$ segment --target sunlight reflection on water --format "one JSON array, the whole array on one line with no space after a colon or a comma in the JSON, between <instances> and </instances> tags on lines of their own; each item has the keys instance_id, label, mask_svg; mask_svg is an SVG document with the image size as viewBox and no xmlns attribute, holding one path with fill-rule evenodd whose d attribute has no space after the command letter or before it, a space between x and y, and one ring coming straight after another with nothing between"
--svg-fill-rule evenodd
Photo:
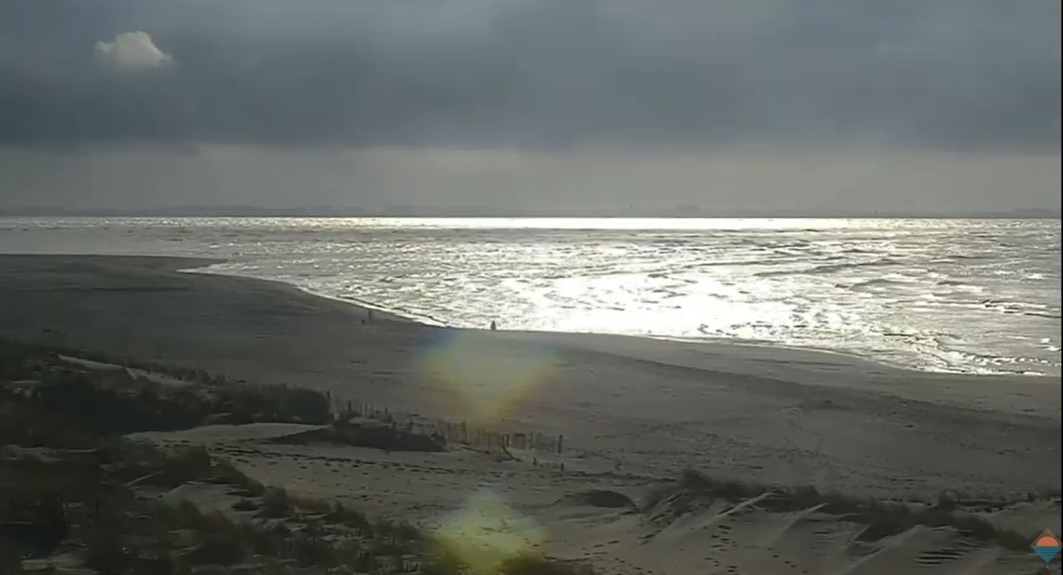
<instances>
[{"instance_id":1,"label":"sunlight reflection on water","mask_svg":"<svg viewBox=\"0 0 1063 575\"><path fill-rule=\"evenodd\" d=\"M6 251L211 256L230 260L210 271L287 281L326 295L368 301L405 314L462 327L484 327L494 319L504 328L699 338L735 338L848 351L899 364L937 370L1059 373L1060 359L1060 222L1056 220L918 220L478 218L393 219L379 218L254 218L70 219L0 219L0 243Z\"/></svg>"}]
</instances>

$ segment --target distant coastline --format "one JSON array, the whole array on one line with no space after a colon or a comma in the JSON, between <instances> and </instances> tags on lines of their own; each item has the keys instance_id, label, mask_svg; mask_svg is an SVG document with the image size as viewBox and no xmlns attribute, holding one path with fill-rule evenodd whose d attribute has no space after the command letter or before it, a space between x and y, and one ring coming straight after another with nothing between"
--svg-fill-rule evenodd
<instances>
[{"instance_id":1,"label":"distant coastline","mask_svg":"<svg viewBox=\"0 0 1063 575\"><path fill-rule=\"evenodd\" d=\"M709 210L691 206L651 209L561 210L557 211L517 209L508 210L467 207L443 208L424 208L397 206L378 209L365 209L353 207L303 207L275 208L233 205L235 206L191 206L133 209L107 208L83 209L48 206L20 206L0 209L0 217L359 217L382 218L694 218L717 219L731 218L774 219L1060 219L1063 215L1059 209L1020 209L1008 211L955 211L943 212L925 211L877 210L868 211L846 210L825 211L797 210L758 211L746 210Z\"/></svg>"}]
</instances>

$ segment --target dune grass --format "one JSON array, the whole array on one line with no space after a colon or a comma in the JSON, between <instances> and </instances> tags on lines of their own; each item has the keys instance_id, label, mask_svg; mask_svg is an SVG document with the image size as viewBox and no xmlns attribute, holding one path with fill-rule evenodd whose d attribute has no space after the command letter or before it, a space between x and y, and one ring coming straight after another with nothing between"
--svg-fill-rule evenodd
<instances>
[{"instance_id":1,"label":"dune grass","mask_svg":"<svg viewBox=\"0 0 1063 575\"><path fill-rule=\"evenodd\" d=\"M226 575L239 569L274 575L325 573L417 573L443 575L472 575L469 565L446 553L444 544L410 523L370 517L343 504L297 496L280 487L265 486L200 446L164 449L122 438L121 433L198 423L221 408L268 420L312 420L328 409L326 395L277 387L236 384L195 371L175 370L169 375L199 381L196 386L171 389L133 379L113 370L102 374L70 367L54 350L0 340L0 494L0 573L20 573L23 558L51 556L62 544L82 546L86 565L103 575ZM169 502L141 496L144 489L158 494L192 481L221 486L240 498L232 509L203 509L188 501ZM531 554L507 559L497 575L583 575L591 571ZM117 364L113 358L95 356L87 359Z\"/></svg>"},{"instance_id":2,"label":"dune grass","mask_svg":"<svg viewBox=\"0 0 1063 575\"><path fill-rule=\"evenodd\" d=\"M998 527L988 520L966 510L968 499L957 493L942 493L934 502L885 501L873 498L852 496L836 492L822 492L812 486L775 486L714 478L692 469L683 470L676 482L660 486L649 493L641 506L646 512L670 501L676 502L685 496L699 498L717 498L737 502L759 498L755 505L759 509L780 512L797 511L815 508L820 512L839 516L843 519L865 525L857 540L868 542L899 534L917 526L953 528L966 537L998 545L1009 550L1026 551L1038 533L1023 533Z\"/></svg>"}]
</instances>

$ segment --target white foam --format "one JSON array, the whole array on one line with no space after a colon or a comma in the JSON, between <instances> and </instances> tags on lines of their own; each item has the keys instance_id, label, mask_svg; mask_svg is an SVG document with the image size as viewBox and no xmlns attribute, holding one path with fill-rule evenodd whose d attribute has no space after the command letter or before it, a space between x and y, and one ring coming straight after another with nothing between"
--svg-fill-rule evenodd
<instances>
[{"instance_id":1,"label":"white foam","mask_svg":"<svg viewBox=\"0 0 1063 575\"><path fill-rule=\"evenodd\" d=\"M10 251L205 256L227 260L204 271L283 281L310 292L437 325L480 328L495 320L502 329L604 333L699 340L711 338L840 351L903 366L945 371L1060 371L1059 313L1060 233L1058 222L933 221L779 222L682 221L669 230L670 221L652 221L653 229L638 229L638 222L576 222L449 220L316 220L252 218L171 219L0 221L0 243Z\"/></svg>"}]
</instances>

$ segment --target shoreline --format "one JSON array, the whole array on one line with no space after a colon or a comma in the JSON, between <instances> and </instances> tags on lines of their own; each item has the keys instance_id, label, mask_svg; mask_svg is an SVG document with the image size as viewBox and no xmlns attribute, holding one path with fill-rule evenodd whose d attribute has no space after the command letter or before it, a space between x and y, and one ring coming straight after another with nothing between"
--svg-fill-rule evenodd
<instances>
[{"instance_id":1,"label":"shoreline","mask_svg":"<svg viewBox=\"0 0 1063 575\"><path fill-rule=\"evenodd\" d=\"M148 213L113 211L69 213L40 212L33 210L0 212L0 220L44 219L49 220L72 219L105 219L110 218L147 220L169 218L219 219L240 218L291 219L450 220L621 220L860 220L873 221L877 220L1014 221L1060 221L1061 212L1028 215L1023 213L951 213L924 214L912 213L874 214L860 213L829 215L790 214L760 215L747 214L715 215L704 214L690 215L671 213L652 215L610 214L544 214L515 216L511 215L438 215L398 215L383 213L376 214L280 213L265 214L235 211L226 213L200 214L192 212L162 212Z\"/></svg>"},{"instance_id":2,"label":"shoreline","mask_svg":"<svg viewBox=\"0 0 1063 575\"><path fill-rule=\"evenodd\" d=\"M393 321L404 321L425 326L452 329L464 329L448 325L442 322L436 322L427 318L422 318L359 299L338 297L315 291L309 288L285 281L259 278L243 275L210 271L209 267L218 263L224 263L224 261L216 261L201 267L175 269L174 271L181 273L234 277L274 283L290 287L313 297L341 303L363 311L372 310L383 314Z\"/></svg>"},{"instance_id":3,"label":"shoreline","mask_svg":"<svg viewBox=\"0 0 1063 575\"><path fill-rule=\"evenodd\" d=\"M339 304L351 310L365 312L371 309L383 320L438 330L487 334L500 338L509 338L549 345L567 345L577 351L589 351L639 360L647 360L644 354L632 351L637 348L650 346L700 348L706 353L717 356L727 352L743 356L755 363L774 360L782 363L793 362L815 366L828 366L832 369L853 369L863 374L876 373L925 378L930 380L952 378L997 383L1005 380L1060 386L1063 390L1063 375L1008 372L966 372L926 370L907 365L890 363L856 353L839 350L721 338L708 339L585 332L567 332L500 329L494 333L485 328L458 327L360 300L329 295L289 282L207 270L212 266L225 263L230 260L206 257L58 254L8 254L0 253L0 257L97 259L103 261L131 260L150 269L197 276L231 278L269 285L317 299ZM628 353L616 353L617 349L603 349L596 342L609 343L624 342ZM705 368L701 364L692 366L687 362L663 362L655 356L649 362L673 364L677 367Z\"/></svg>"},{"instance_id":4,"label":"shoreline","mask_svg":"<svg viewBox=\"0 0 1063 575\"><path fill-rule=\"evenodd\" d=\"M1060 489L1060 378L949 374L909 371L827 352L730 344L686 343L629 336L479 330L434 327L382 312L373 323L363 323L366 309L347 300L318 297L288 283L219 274L181 272L210 260L156 257L0 255L0 296L19 305L0 307L0 334L17 339L199 369L249 381L285 384L327 391L338 399L353 399L390 407L393 411L508 430L563 434L571 448L586 456L569 461L573 469L590 461L617 461L629 473L675 474L688 466L725 477L750 478L783 485L812 484L822 488L884 497L926 495L950 489L980 493L1021 493Z\"/></svg>"},{"instance_id":5,"label":"shoreline","mask_svg":"<svg viewBox=\"0 0 1063 575\"><path fill-rule=\"evenodd\" d=\"M796 345L762 340L746 340L738 338L703 338L661 335L633 334L621 334L601 332L582 332L515 330L500 328L497 333L520 334L541 334L547 338L552 334L597 337L619 337L697 345L752 348L834 356L862 364L869 363L880 367L920 374L936 374L977 377L1060 378L1063 374L1036 372L996 371L984 368L972 368L968 371L926 368L900 362L894 362L850 350ZM329 295L295 283L226 272L212 271L210 267L229 261L205 258L203 265L174 271L207 275L216 275L279 283L313 296L350 305L357 309L379 312L404 321L437 328L458 330L487 331L480 328L456 326L437 319L383 306L363 299ZM168 259L171 256L148 256Z\"/></svg>"},{"instance_id":6,"label":"shoreline","mask_svg":"<svg viewBox=\"0 0 1063 575\"><path fill-rule=\"evenodd\" d=\"M501 329L492 333L486 328L461 327L378 305L367 301L328 295L290 282L207 270L212 266L227 263L227 259L204 257L71 254L0 254L0 258L65 258L113 261L131 260L152 270L207 277L231 278L269 285L320 300L336 303L352 310L377 312L379 319L437 330L474 333L554 345L567 345L578 351L591 351L640 360L644 354L632 353L617 354L615 349L604 351L595 342L625 342L628 350L650 344L654 346L700 348L713 355L731 352L746 356L753 362L762 362L774 356L781 362L794 361L809 365L817 365L843 369L855 369L862 373L886 373L931 379L950 378L997 382L1005 380L1063 386L1063 374L1003 372L970 372L927 370L840 350L726 338L707 339L608 333L513 330ZM677 361L677 367L703 368Z\"/></svg>"}]
</instances>

